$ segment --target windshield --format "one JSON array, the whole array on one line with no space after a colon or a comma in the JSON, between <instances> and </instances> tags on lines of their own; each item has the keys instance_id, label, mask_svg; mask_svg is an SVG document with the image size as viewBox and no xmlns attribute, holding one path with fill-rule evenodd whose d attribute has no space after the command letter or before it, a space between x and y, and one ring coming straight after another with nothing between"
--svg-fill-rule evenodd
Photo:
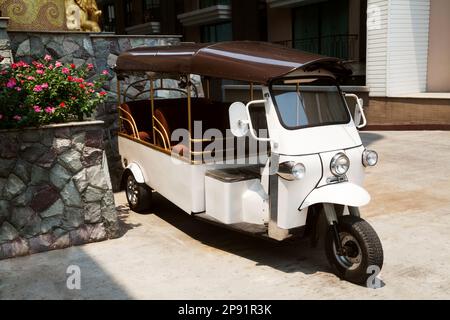
<instances>
[{"instance_id":1,"label":"windshield","mask_svg":"<svg viewBox=\"0 0 450 320\"><path fill-rule=\"evenodd\" d=\"M339 90L337 86L333 85L329 86L318 86L299 84L288 84L284 83L281 85L272 85L272 94L274 101L281 123L288 129L296 129L310 127L339 124L345 124L350 122L350 115Z\"/></svg>"}]
</instances>

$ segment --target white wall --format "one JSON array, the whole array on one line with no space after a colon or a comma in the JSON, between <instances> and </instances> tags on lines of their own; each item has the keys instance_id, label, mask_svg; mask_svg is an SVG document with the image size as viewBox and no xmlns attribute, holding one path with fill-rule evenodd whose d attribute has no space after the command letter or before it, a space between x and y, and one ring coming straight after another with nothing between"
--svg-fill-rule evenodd
<instances>
[{"instance_id":1,"label":"white wall","mask_svg":"<svg viewBox=\"0 0 450 320\"><path fill-rule=\"evenodd\" d=\"M367 63L366 68L367 84L370 89L370 96L386 96L386 86L387 74L386 70L387 66L387 39L388 17L388 0L368 0L368 14L367 47Z\"/></svg>"},{"instance_id":2,"label":"white wall","mask_svg":"<svg viewBox=\"0 0 450 320\"><path fill-rule=\"evenodd\" d=\"M375 23L375 27L371 26L370 16L368 30L368 44L367 83L371 90L371 96L403 96L412 93L426 92L427 84L428 41L430 8L430 0L368 0L369 12L379 12L379 23Z\"/></svg>"}]
</instances>

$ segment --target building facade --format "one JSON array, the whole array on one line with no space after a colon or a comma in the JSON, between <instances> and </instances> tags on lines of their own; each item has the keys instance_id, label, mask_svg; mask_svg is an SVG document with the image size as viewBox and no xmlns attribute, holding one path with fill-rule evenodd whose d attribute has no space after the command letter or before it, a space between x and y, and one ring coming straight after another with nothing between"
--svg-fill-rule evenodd
<instances>
[{"instance_id":1,"label":"building facade","mask_svg":"<svg viewBox=\"0 0 450 320\"><path fill-rule=\"evenodd\" d=\"M366 100L367 111L373 124L450 124L450 38L447 33L450 28L450 1L444 0L227 0L98 0L99 5L104 12L103 21L104 30L124 34L182 34L184 42L215 42L233 40L245 40L266 41L347 60L355 74L344 84L352 86L352 91L371 98Z\"/></svg>"}]
</instances>

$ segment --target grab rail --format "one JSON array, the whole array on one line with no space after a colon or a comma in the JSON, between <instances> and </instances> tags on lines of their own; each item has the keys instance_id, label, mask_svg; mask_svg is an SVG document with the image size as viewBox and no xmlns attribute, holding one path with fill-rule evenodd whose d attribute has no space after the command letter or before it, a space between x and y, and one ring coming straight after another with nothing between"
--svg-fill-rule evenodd
<instances>
[{"instance_id":1,"label":"grab rail","mask_svg":"<svg viewBox=\"0 0 450 320\"><path fill-rule=\"evenodd\" d=\"M120 119L125 121L130 124L131 128L133 132L133 136L137 139L139 139L138 129L135 121L133 116L132 116L130 112L126 111L122 106L119 106L119 109L120 113L125 113L130 119L125 118L120 115Z\"/></svg>"},{"instance_id":2,"label":"grab rail","mask_svg":"<svg viewBox=\"0 0 450 320\"><path fill-rule=\"evenodd\" d=\"M161 136L163 140L164 148L165 149L170 151L170 139L167 131L159 120L154 116L153 117L153 118L157 123L164 133L164 135L155 125L154 128ZM166 146L168 145L169 147Z\"/></svg>"}]
</instances>

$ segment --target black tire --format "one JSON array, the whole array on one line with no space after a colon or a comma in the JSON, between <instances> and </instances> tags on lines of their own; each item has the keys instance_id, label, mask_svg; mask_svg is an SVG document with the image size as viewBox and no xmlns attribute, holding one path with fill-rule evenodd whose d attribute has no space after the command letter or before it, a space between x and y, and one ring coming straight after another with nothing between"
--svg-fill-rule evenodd
<instances>
[{"instance_id":1,"label":"black tire","mask_svg":"<svg viewBox=\"0 0 450 320\"><path fill-rule=\"evenodd\" d=\"M125 190L128 203L131 210L138 213L143 213L151 208L152 196L152 190L147 185L143 184L139 184L131 173L126 177L125 184Z\"/></svg>"},{"instance_id":2,"label":"black tire","mask_svg":"<svg viewBox=\"0 0 450 320\"><path fill-rule=\"evenodd\" d=\"M382 245L380 240L374 229L363 219L353 216L344 216L339 219L338 228L341 241L346 241L342 243L346 250L346 255L342 256L338 255L336 250L334 233L332 227L329 228L325 240L325 249L328 261L335 269L337 276L350 282L361 285L366 285L368 278L373 275L368 272L368 268L372 266L378 267L381 271L384 259Z\"/></svg>"}]
</instances>

